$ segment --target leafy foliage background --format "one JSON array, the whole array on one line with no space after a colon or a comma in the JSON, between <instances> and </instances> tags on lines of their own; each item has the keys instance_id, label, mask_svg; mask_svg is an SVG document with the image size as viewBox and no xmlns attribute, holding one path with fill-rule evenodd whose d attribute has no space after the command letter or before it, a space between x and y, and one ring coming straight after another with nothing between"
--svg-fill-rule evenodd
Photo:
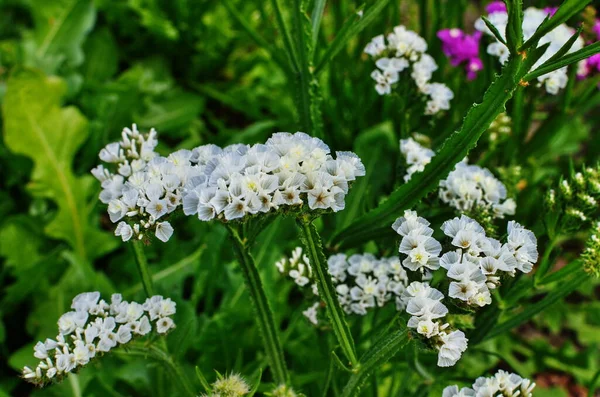
<instances>
[{"instance_id":1,"label":"leafy foliage background","mask_svg":"<svg viewBox=\"0 0 600 397\"><path fill-rule=\"evenodd\" d=\"M89 174L103 145L118 138L122 128L134 122L144 129L155 127L159 132L163 152L205 144L253 143L263 141L275 131L295 131L298 127L294 85L267 48L257 45L234 17L240 15L276 49L283 47L271 1L163 0L0 0L0 99L2 106L0 151L0 395L112 396L171 395L172 386L158 364L121 354L109 355L57 387L34 391L19 379L17 369L32 362L32 344L56 334L56 319L67 310L74 294L95 289L106 295L120 291L128 299L144 297L131 251L114 236L104 206L96 199L101 187ZM343 44L319 77L324 140L338 150L354 150L364 161L368 174L353 187L345 212L324 218L319 226L326 241L376 205L403 181L399 166L397 102L377 96L368 77L372 67L361 55L364 44L373 36L401 23L424 34L440 67L438 74L456 93L450 113L418 129L439 144L458 127L471 104L479 100L498 68L492 59L485 59L487 71L472 83L466 83L462 71L448 67L434 34L439 28L461 26L464 18L480 15L480 4L464 0L429 1L428 15L419 15L418 0L380 2L383 10L366 28ZM266 364L250 306L223 227L183 218L175 220L175 241L149 246L147 251L159 293L177 300L176 330L168 336L168 344L192 380L197 365L205 374L237 370L252 380ZM556 385L539 391L539 396L567 396L589 388L599 374L600 311L598 282L589 281L568 299L558 302L523 327L484 343L468 354L455 371L435 369L434 356L409 347L384 367L370 395L420 395L438 395L447 383L476 377L496 368L510 368L526 377L554 377ZM291 283L279 276L273 262L299 243L293 220L283 219L272 223L261 235L254 251L277 321L283 331L283 342L296 386L308 396L322 395L318 381L333 370L332 394L348 375L336 368L330 357L331 333L308 325L301 313L308 305ZM535 231L543 229L538 207L547 186L574 165L597 162L600 146L594 134L598 129L600 96L595 103L584 103L562 118L546 119L546 112L532 112L533 119L552 130L550 138L528 144L515 155L509 150L487 161L486 166L522 165L523 173L518 180L504 179L510 190L520 188L517 219ZM316 43L319 59L348 18L354 18L360 3L348 0L329 2ZM394 317L393 307L351 321L354 335L374 335ZM349 247L350 251L368 251L382 255L397 254L391 228L374 243ZM580 235L562 243L576 252L581 246ZM470 158L481 158L487 147L485 137ZM430 219L446 219L452 212L442 208ZM559 99L545 97L544 106L551 110ZM528 3L541 7L553 2L537 1ZM267 370L262 381L271 381Z\"/></svg>"}]
</instances>

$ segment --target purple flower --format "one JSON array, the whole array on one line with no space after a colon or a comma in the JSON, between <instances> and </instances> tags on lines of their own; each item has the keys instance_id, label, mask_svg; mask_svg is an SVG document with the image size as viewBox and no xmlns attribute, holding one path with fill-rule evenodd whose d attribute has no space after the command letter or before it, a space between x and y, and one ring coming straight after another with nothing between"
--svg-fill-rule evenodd
<instances>
[{"instance_id":1,"label":"purple flower","mask_svg":"<svg viewBox=\"0 0 600 397\"><path fill-rule=\"evenodd\" d=\"M596 34L597 36L597 40L599 40L600 42L600 19L598 19L595 24L593 28L593 30Z\"/></svg>"},{"instance_id":2,"label":"purple flower","mask_svg":"<svg viewBox=\"0 0 600 397\"><path fill-rule=\"evenodd\" d=\"M547 7L543 9L550 17L554 16L554 15L558 9L558 7Z\"/></svg>"},{"instance_id":3,"label":"purple flower","mask_svg":"<svg viewBox=\"0 0 600 397\"><path fill-rule=\"evenodd\" d=\"M502 1L494 1L492 2L486 6L486 10L488 14L490 14L498 12L507 12L506 4Z\"/></svg>"},{"instance_id":4,"label":"purple flower","mask_svg":"<svg viewBox=\"0 0 600 397\"><path fill-rule=\"evenodd\" d=\"M445 55L450 59L450 63L454 66L465 64L468 79L471 80L475 78L478 71L482 69L483 65L479 57L479 43L483 33L478 31L469 36L458 28L440 30L437 34L438 38L442 41L442 49Z\"/></svg>"}]
</instances>

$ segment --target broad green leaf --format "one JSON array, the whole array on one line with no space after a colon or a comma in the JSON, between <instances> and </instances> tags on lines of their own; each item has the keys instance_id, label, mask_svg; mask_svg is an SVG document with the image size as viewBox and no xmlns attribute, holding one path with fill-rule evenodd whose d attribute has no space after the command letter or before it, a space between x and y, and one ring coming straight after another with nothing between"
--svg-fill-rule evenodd
<instances>
[{"instance_id":1,"label":"broad green leaf","mask_svg":"<svg viewBox=\"0 0 600 397\"><path fill-rule=\"evenodd\" d=\"M358 12L362 12L362 8L357 11L356 15L351 16L344 24L333 41L329 46L316 67L314 72L317 76L322 71L329 61L335 57L344 47L353 36L358 34L364 29L380 14L390 1L391 0L378 0L361 14Z\"/></svg>"},{"instance_id":2,"label":"broad green leaf","mask_svg":"<svg viewBox=\"0 0 600 397\"><path fill-rule=\"evenodd\" d=\"M139 117L137 121L138 125L145 129L156 128L159 132L166 131L174 132L186 127L199 116L203 109L205 101L203 97L190 93L185 92L177 93L172 97L159 103L149 103L147 112Z\"/></svg>"},{"instance_id":3,"label":"broad green leaf","mask_svg":"<svg viewBox=\"0 0 600 397\"><path fill-rule=\"evenodd\" d=\"M14 152L31 158L35 164L29 187L31 194L35 197L43 197L53 200L58 208L56 216L45 228L45 233L53 238L67 241L80 259L90 260L115 248L117 243L115 238L97 229L91 211L90 199L95 200L96 185L92 176L76 177L71 170L76 153L88 136L88 123L84 116L74 107L61 107L61 101L66 89L64 82L57 78L44 76L40 71L22 69L14 72L9 79L7 92L2 107L4 123L4 139L8 148Z\"/></svg>"},{"instance_id":4,"label":"broad green leaf","mask_svg":"<svg viewBox=\"0 0 600 397\"><path fill-rule=\"evenodd\" d=\"M520 51L527 49L533 46L536 46L540 39L555 28L583 10L592 0L564 0L554 15L546 19L538 28L531 38L530 38L521 46Z\"/></svg>"},{"instance_id":5,"label":"broad green leaf","mask_svg":"<svg viewBox=\"0 0 600 397\"><path fill-rule=\"evenodd\" d=\"M457 162L463 159L476 144L480 137L490 124L505 108L506 102L510 99L521 80L530 68L544 52L548 46L544 46L529 53L525 60L520 57L512 57L504 68L501 75L496 79L485 93L482 103L473 105L467 114L460 129L451 135L444 143L437 154L421 173L413 175L411 180L397 189L378 207L356 221L347 228L334 236L333 242L345 246L356 245L377 237L384 231L391 227L393 222L403 211L412 207L425 195L436 188L439 181L447 176Z\"/></svg>"},{"instance_id":6,"label":"broad green leaf","mask_svg":"<svg viewBox=\"0 0 600 397\"><path fill-rule=\"evenodd\" d=\"M70 66L78 66L83 62L84 56L81 48L84 40L94 24L96 16L96 11L92 0L29 0L30 6L35 28L25 41L26 52L28 60L27 64L42 68L45 72L52 73L65 62Z\"/></svg>"},{"instance_id":7,"label":"broad green leaf","mask_svg":"<svg viewBox=\"0 0 600 397\"><path fill-rule=\"evenodd\" d=\"M106 27L92 33L84 45L85 59L82 69L83 76L86 82L102 82L115 75L118 69L118 51L117 44L113 35Z\"/></svg>"}]
</instances>

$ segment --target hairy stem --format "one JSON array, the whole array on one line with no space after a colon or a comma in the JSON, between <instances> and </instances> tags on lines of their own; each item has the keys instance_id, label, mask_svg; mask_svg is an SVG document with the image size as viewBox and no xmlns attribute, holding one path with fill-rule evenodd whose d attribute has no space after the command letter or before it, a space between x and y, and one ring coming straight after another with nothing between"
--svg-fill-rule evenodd
<instances>
[{"instance_id":1,"label":"hairy stem","mask_svg":"<svg viewBox=\"0 0 600 397\"><path fill-rule=\"evenodd\" d=\"M132 242L134 254L136 262L143 286L145 292L148 297L154 296L154 291L152 279L148 267L148 262L144 252L143 242L138 240Z\"/></svg>"},{"instance_id":2,"label":"hairy stem","mask_svg":"<svg viewBox=\"0 0 600 397\"><path fill-rule=\"evenodd\" d=\"M298 225L300 229L302 240L305 246L312 267L316 276L320 299L324 301L326 305L326 310L338 342L350 363L354 368L358 363L354 342L347 323L345 319L344 313L339 303L330 275L328 274L327 263L324 255L320 236L312 222L308 217L305 216L298 219Z\"/></svg>"},{"instance_id":3,"label":"hairy stem","mask_svg":"<svg viewBox=\"0 0 600 397\"><path fill-rule=\"evenodd\" d=\"M257 315L255 318L260 331L273 376L276 382L280 384L289 384L289 376L286 365L283 351L271 309L268 302L256 265L253 258L250 253L250 248L248 244L248 240L241 234L240 230L231 225L227 225L233 244L234 251L238 259L253 306Z\"/></svg>"}]
</instances>

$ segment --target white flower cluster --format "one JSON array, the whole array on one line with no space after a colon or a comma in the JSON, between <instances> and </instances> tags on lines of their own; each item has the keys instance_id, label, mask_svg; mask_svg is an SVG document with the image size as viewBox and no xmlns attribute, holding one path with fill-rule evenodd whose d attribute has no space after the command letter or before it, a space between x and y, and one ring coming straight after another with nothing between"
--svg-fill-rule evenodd
<instances>
[{"instance_id":1,"label":"white flower cluster","mask_svg":"<svg viewBox=\"0 0 600 397\"><path fill-rule=\"evenodd\" d=\"M507 242L503 245L498 240L487 237L482 226L474 220L464 215L444 222L441 229L451 240L452 249L441 256L442 245L432 237L434 231L429 226L429 222L412 211L406 211L403 217L398 218L392 226L396 232L402 236L399 252L407 256L402 263L409 270L422 272L437 270L440 266L447 271L447 277L452 280L449 286L448 296L463 301L472 306L484 306L491 303L490 289L495 289L500 283L501 275L515 276L517 270L526 273L530 272L538 258L536 235L513 221L509 221Z\"/></svg>"},{"instance_id":2,"label":"white flower cluster","mask_svg":"<svg viewBox=\"0 0 600 397\"><path fill-rule=\"evenodd\" d=\"M490 209L494 217L502 219L506 215L514 215L517 206L513 199L506 199L507 193L505 185L492 174L488 169L469 164L464 160L459 162L445 180L439 182L439 196L442 201L462 212L467 212L479 208ZM400 150L406 160L408 167L407 172L404 177L405 181L409 181L414 173L421 172L435 154L432 150L425 148L411 138L400 140Z\"/></svg>"},{"instance_id":3,"label":"white flower cluster","mask_svg":"<svg viewBox=\"0 0 600 397\"><path fill-rule=\"evenodd\" d=\"M157 144L156 132L153 128L148 134L140 133L134 123L132 129L126 128L122 131L122 141L111 143L101 150L99 156L101 160L115 166L116 173L100 165L92 170L92 174L101 182L102 190L99 197L102 202L108 205L108 214L113 223L119 222L114 233L125 242L133 237L140 240L152 233L160 240L167 242L173 233L173 229L170 223L163 220L181 204L183 187L189 178L193 177L193 170L187 165L192 152L183 150L173 153L167 158L159 156L154 150Z\"/></svg>"},{"instance_id":4,"label":"white flower cluster","mask_svg":"<svg viewBox=\"0 0 600 397\"><path fill-rule=\"evenodd\" d=\"M544 55L537 61L531 70L534 70L558 52L568 41L575 34L575 30L563 23L541 38L539 46L549 43L550 44ZM549 11L533 7L529 7L524 12L522 28L525 41L532 37L536 30L548 16ZM568 79L567 66L537 78L540 85L544 85L546 90L549 94L556 95L560 89L565 89ZM506 29L508 22L508 13L501 11L497 11L488 15L489 21L496 27L503 38L506 38ZM488 45L487 51L490 55L498 57L502 65L508 60L509 54L508 48L502 42L496 41ZM481 18L476 21L475 26L476 29L494 37L493 33L489 29ZM584 42L580 36L572 46L568 52L570 53L583 48Z\"/></svg>"},{"instance_id":5,"label":"white flower cluster","mask_svg":"<svg viewBox=\"0 0 600 397\"><path fill-rule=\"evenodd\" d=\"M338 211L345 207L345 197L349 190L349 184L358 177L365 175L365 169L359 157L351 152L337 152L334 160L328 146L321 140L300 132L293 134L282 132L273 135L265 144L247 145L234 145L223 148L213 145L200 146L192 151L191 166L199 176L190 179L183 195L183 210L186 215L196 214L200 220L207 221L217 217L228 221L241 218L249 214L265 213L283 206L302 206L305 201L311 210L320 209Z\"/></svg>"},{"instance_id":6,"label":"white flower cluster","mask_svg":"<svg viewBox=\"0 0 600 397\"><path fill-rule=\"evenodd\" d=\"M349 257L343 254L337 254L328 258L328 272L332 277L340 304L347 314L354 314L365 315L370 308L381 307L394 299L399 311L404 308L401 296L408 282L407 274L397 257L385 258L377 258L371 254L356 254ZM304 287L311 281L312 271L308 258L302 254L302 248L298 247L293 250L291 258L284 257L275 264L281 273L289 275L299 287ZM302 313L314 324L318 324L318 311L321 302L317 301ZM311 287L313 295L318 296L318 290L316 284L312 282Z\"/></svg>"},{"instance_id":7,"label":"white flower cluster","mask_svg":"<svg viewBox=\"0 0 600 397\"><path fill-rule=\"evenodd\" d=\"M292 254L290 258L284 256L275 264L281 274L285 274L292 278L298 286L303 287L311 281L312 277L312 269L309 263L308 257L303 252L302 247L296 247L292 252ZM318 293L314 292L316 296ZM316 285L312 284L315 288Z\"/></svg>"},{"instance_id":8,"label":"white flower cluster","mask_svg":"<svg viewBox=\"0 0 600 397\"><path fill-rule=\"evenodd\" d=\"M416 329L418 333L431 341L433 346L438 349L438 366L443 367L453 366L459 360L463 353L467 348L468 341L463 332L459 330L451 330L449 324L444 322L443 319L448 312L447 307L440 301L445 297L440 291L432 287L427 283L415 281L410 284L403 293L402 299L406 306L406 311L412 316L409 320L408 327Z\"/></svg>"},{"instance_id":9,"label":"white flower cluster","mask_svg":"<svg viewBox=\"0 0 600 397\"><path fill-rule=\"evenodd\" d=\"M457 164L454 169L445 180L440 181L439 188L439 196L442 201L462 212L472 210L476 207L482 207L491 209L493 213L494 217L502 219L506 215L514 215L516 208L516 204L514 200L510 198L506 200L507 192L505 185L492 174L488 169L475 165L469 165L465 160Z\"/></svg>"},{"instance_id":10,"label":"white flower cluster","mask_svg":"<svg viewBox=\"0 0 600 397\"><path fill-rule=\"evenodd\" d=\"M339 302L346 313L351 314L365 315L370 308L382 307L394 299L397 307L402 308L401 297L408 283L407 273L402 267L397 257L383 258L378 259L371 254L356 254L348 257L344 254L337 254L328 258L328 272L332 277L335 284Z\"/></svg>"},{"instance_id":11,"label":"white flower cluster","mask_svg":"<svg viewBox=\"0 0 600 397\"><path fill-rule=\"evenodd\" d=\"M118 346L130 342L134 337L148 334L154 326L158 334L164 334L176 326L171 317L176 311L176 303L157 295L147 299L143 304L124 301L120 294L113 294L110 304L100 298L100 292L88 292L77 295L73 300L70 311L62 315L58 321L59 333L55 339L47 339L43 342L38 342L34 347L34 356L41 360L35 369L24 367L22 371L23 378L31 383L42 386L54 380L59 380L67 374L88 363L96 356L105 353Z\"/></svg>"},{"instance_id":12,"label":"white flower cluster","mask_svg":"<svg viewBox=\"0 0 600 397\"><path fill-rule=\"evenodd\" d=\"M459 390L458 386L449 386L444 389L442 397L487 397L491 396L504 397L530 397L534 394L532 392L536 385L529 379L523 378L516 374L501 370L499 370L493 377L481 377L477 378L471 389L466 387Z\"/></svg>"},{"instance_id":13,"label":"white flower cluster","mask_svg":"<svg viewBox=\"0 0 600 397\"><path fill-rule=\"evenodd\" d=\"M436 155L434 151L421 145L412 138L400 140L400 150L404 157L408 166L407 172L404 178L405 183L409 181L414 173L423 171L426 165L430 163L432 158Z\"/></svg>"},{"instance_id":14,"label":"white flower cluster","mask_svg":"<svg viewBox=\"0 0 600 397\"><path fill-rule=\"evenodd\" d=\"M441 229L451 240L452 249L442 255L442 245L433 237L433 229L429 227L430 223L413 211L405 211L404 216L397 219L391 227L402 237L399 247L400 254L406 255L401 265L412 271L418 271L425 274L443 267L447 272L447 276L450 280L448 297L463 301L472 306L483 306L491 303L490 289L498 287L502 275L514 276L516 271L529 272L538 258L537 241L533 233L512 221L508 223L508 236L505 244L486 236L483 228L475 221L465 215L444 222ZM400 299L399 310L403 307L412 316L407 324L426 338L432 340L432 345L439 349L438 366L453 366L467 348L467 339L461 330L450 330L449 325L442 320L448 313L448 309L442 302L444 295L427 283L415 281L405 288Z\"/></svg>"},{"instance_id":15,"label":"white flower cluster","mask_svg":"<svg viewBox=\"0 0 600 397\"><path fill-rule=\"evenodd\" d=\"M369 44L365 47L364 52L374 58L377 69L371 73L371 78L376 81L375 89L381 95L389 95L392 90L392 86L400 81L404 71L410 71L410 75L420 93L424 95L427 99L425 114L432 115L450 108L450 101L454 96L453 92L444 84L430 82L433 72L439 68L434 59L426 53L427 49L427 44L424 39L415 32L408 30L403 26L396 26L388 36L380 35L373 38Z\"/></svg>"}]
</instances>

